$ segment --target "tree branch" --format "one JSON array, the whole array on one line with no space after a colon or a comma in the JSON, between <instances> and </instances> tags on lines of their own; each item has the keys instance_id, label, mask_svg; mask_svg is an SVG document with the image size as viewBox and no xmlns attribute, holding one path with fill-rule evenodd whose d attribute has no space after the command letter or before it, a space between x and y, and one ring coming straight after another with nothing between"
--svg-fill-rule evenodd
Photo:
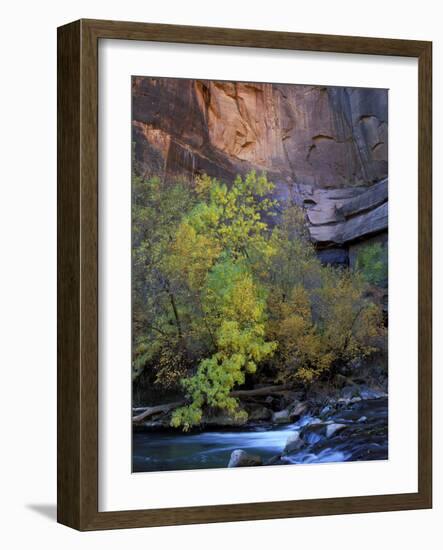
<instances>
[{"instance_id":1,"label":"tree branch","mask_svg":"<svg viewBox=\"0 0 443 550\"><path fill-rule=\"evenodd\" d=\"M279 393L286 391L291 388L289 384L282 384L282 385L262 387L250 390L240 390L232 391L230 394L231 397L235 397L239 398L246 397L253 397L258 396L269 395Z\"/></svg>"},{"instance_id":2,"label":"tree branch","mask_svg":"<svg viewBox=\"0 0 443 550\"><path fill-rule=\"evenodd\" d=\"M145 408L142 413L132 417L132 422L140 422L146 418L155 414L162 413L166 413L173 409L185 404L184 400L181 401L173 402L172 403L159 405Z\"/></svg>"},{"instance_id":3,"label":"tree branch","mask_svg":"<svg viewBox=\"0 0 443 550\"><path fill-rule=\"evenodd\" d=\"M132 417L132 421L136 423L141 421L150 416L160 413L166 413L174 409L186 404L185 399L167 404L163 404L144 408L139 407L132 410L135 412L144 411ZM238 390L230 392L230 396L236 398L245 398L276 394L281 393L290 389L290 385L286 384L281 385L263 387L250 390Z\"/></svg>"}]
</instances>

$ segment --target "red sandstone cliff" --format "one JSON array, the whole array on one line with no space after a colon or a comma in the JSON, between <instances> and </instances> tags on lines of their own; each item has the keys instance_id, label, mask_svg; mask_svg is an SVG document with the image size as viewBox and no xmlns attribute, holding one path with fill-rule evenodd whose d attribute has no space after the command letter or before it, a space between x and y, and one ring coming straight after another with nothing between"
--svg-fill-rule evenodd
<instances>
[{"instance_id":1,"label":"red sandstone cliff","mask_svg":"<svg viewBox=\"0 0 443 550\"><path fill-rule=\"evenodd\" d=\"M254 168L267 171L278 182L311 184L319 188L368 185L387 176L387 92L383 90L370 90L359 88L334 88L277 84L240 83L179 79L155 79L136 76L133 80L133 123L137 165L140 171L161 172L167 175L190 174L201 171L227 178Z\"/></svg>"},{"instance_id":2,"label":"red sandstone cliff","mask_svg":"<svg viewBox=\"0 0 443 550\"><path fill-rule=\"evenodd\" d=\"M355 242L381 234L385 243L388 218L387 198L388 152L388 95L386 90L298 85L249 83L178 79L134 77L132 82L133 104L133 139L135 146L135 170L144 176L159 175L167 178L179 176L191 179L196 174L204 172L227 181L252 169L266 172L275 185L278 198L291 198L306 208L310 234L318 248L327 249L328 261L347 264Z\"/></svg>"}]
</instances>

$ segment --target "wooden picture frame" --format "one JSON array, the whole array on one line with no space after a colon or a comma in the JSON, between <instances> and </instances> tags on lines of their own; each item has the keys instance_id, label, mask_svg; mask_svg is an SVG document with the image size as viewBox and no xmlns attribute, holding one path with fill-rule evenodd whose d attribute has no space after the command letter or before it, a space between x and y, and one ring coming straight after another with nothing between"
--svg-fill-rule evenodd
<instances>
[{"instance_id":1,"label":"wooden picture frame","mask_svg":"<svg viewBox=\"0 0 443 550\"><path fill-rule=\"evenodd\" d=\"M432 504L432 383L431 365L432 231L431 209L432 201L432 42L307 34L91 20L80 20L58 28L58 522L80 530L90 530L217 522L430 508ZM288 501L110 512L98 512L98 183L98 43L100 39L115 39L245 47L410 57L418 58L419 74L419 171L419 264L418 451L418 491L414 493Z\"/></svg>"}]
</instances>

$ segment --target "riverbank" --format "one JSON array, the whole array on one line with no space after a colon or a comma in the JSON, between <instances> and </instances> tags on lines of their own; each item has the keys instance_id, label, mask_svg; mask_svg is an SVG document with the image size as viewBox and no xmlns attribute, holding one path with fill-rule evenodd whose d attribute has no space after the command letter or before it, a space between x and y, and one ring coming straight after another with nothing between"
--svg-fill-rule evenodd
<instances>
[{"instance_id":1,"label":"riverbank","mask_svg":"<svg viewBox=\"0 0 443 550\"><path fill-rule=\"evenodd\" d=\"M240 406L248 413L248 420L242 422L218 411L206 411L202 423L187 433L170 426L170 420L175 404L168 410L150 409L158 412L133 423L133 472L163 471L189 469L279 465L367 460L384 460L388 458L388 381L386 369L381 366L384 362L372 361L350 365L328 380L318 381L308 387L295 387L263 385L237 391ZM140 407L133 411L135 418L147 408Z\"/></svg>"},{"instance_id":2,"label":"riverbank","mask_svg":"<svg viewBox=\"0 0 443 550\"><path fill-rule=\"evenodd\" d=\"M292 424L308 413L313 416L321 415L323 411L339 410L344 406L366 400L387 397L388 382L386 369L373 363L351 365L331 379L317 382L307 387L292 387L285 385L270 386L265 384L255 386L251 389L235 391L232 395L239 400L240 407L247 413L247 419L237 419L219 410L206 410L201 424L193 429L193 433L215 429L254 429L261 426ZM133 408L133 427L135 432L166 431L170 430L174 433L182 431L170 426L171 416L175 408L181 405L184 401L174 401L167 404Z\"/></svg>"},{"instance_id":3,"label":"riverbank","mask_svg":"<svg viewBox=\"0 0 443 550\"><path fill-rule=\"evenodd\" d=\"M311 411L303 413L295 422L277 424L261 422L244 426L228 427L189 433L167 430L135 431L133 435L133 472L143 472L210 468L219 468L244 466L301 464L366 460L384 460L388 458L388 398L380 395L376 398L341 397L334 403L330 402L315 414Z\"/></svg>"}]
</instances>

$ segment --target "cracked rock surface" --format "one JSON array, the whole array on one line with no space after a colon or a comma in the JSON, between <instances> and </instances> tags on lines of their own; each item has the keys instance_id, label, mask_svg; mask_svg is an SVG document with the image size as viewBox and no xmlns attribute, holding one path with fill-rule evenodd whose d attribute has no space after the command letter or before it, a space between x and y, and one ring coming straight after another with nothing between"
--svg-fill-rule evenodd
<instances>
[{"instance_id":1,"label":"cracked rock surface","mask_svg":"<svg viewBox=\"0 0 443 550\"><path fill-rule=\"evenodd\" d=\"M191 180L196 174L203 173L228 181L253 169L267 172L268 176L276 185L275 194L277 198L296 202L305 208L308 227L312 239L325 263L347 264L352 256L351 248L363 240L381 237L386 243L388 218L388 90L298 85L214 81L183 79L134 77L132 81L132 120L135 170L143 176L158 175L168 178L179 176Z\"/></svg>"}]
</instances>

